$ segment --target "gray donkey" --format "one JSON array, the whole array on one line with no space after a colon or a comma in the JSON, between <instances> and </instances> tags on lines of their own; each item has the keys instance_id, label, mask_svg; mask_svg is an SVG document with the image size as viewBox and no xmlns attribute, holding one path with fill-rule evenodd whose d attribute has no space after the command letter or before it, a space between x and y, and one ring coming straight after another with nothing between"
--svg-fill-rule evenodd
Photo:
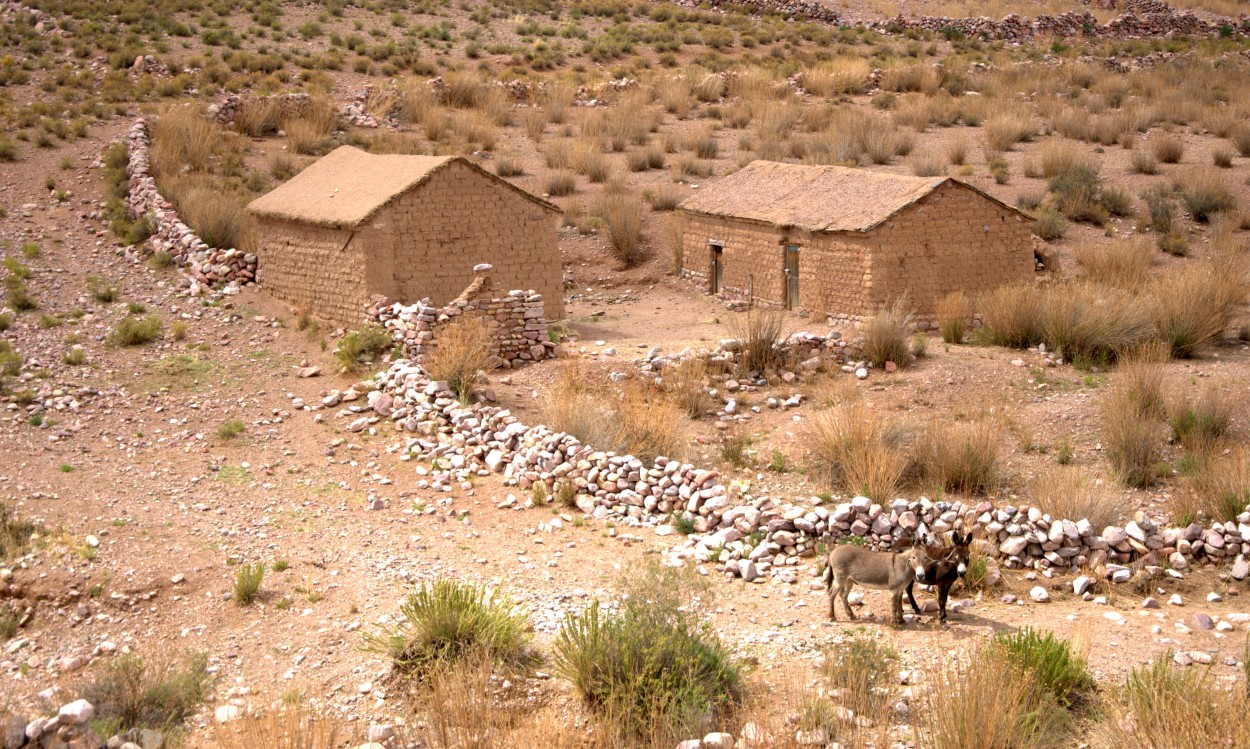
<instances>
[{"instance_id":1,"label":"gray donkey","mask_svg":"<svg viewBox=\"0 0 1250 749\"><path fill-rule=\"evenodd\" d=\"M829 553L824 578L830 597L830 618L836 622L836 601L841 599L851 620L856 618L849 605L848 598L852 585L857 583L867 588L889 590L892 595L892 620L896 625L903 622L902 597L908 586L916 579L924 583L927 557L922 549L915 547L895 552L878 552L852 545L838 545Z\"/></svg>"}]
</instances>

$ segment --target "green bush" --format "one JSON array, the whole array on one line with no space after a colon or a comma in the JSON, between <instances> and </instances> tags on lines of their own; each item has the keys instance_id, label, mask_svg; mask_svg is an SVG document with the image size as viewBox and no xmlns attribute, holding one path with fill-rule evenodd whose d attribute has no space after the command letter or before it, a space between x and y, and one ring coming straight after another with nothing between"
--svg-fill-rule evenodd
<instances>
[{"instance_id":1,"label":"green bush","mask_svg":"<svg viewBox=\"0 0 1250 749\"><path fill-rule=\"evenodd\" d=\"M86 278L88 290L93 299L102 304L110 304L117 301L119 295L116 287L98 275L92 274L88 274Z\"/></svg>"},{"instance_id":2,"label":"green bush","mask_svg":"<svg viewBox=\"0 0 1250 749\"><path fill-rule=\"evenodd\" d=\"M1072 708L1085 705L1096 689L1096 682L1089 670L1086 660L1074 651L1070 643L1055 636L1053 632L1042 632L1029 627L1013 632L999 632L991 642L991 646L1001 648L1007 655L1008 659L1031 674L1032 678L1062 706Z\"/></svg>"},{"instance_id":3,"label":"green bush","mask_svg":"<svg viewBox=\"0 0 1250 749\"><path fill-rule=\"evenodd\" d=\"M1034 233L1043 240L1050 241L1061 239L1065 236L1069 226L1067 219L1054 207L1048 206L1037 213L1034 228Z\"/></svg>"},{"instance_id":4,"label":"green bush","mask_svg":"<svg viewBox=\"0 0 1250 749\"><path fill-rule=\"evenodd\" d=\"M596 599L582 614L567 616L553 645L557 673L569 680L590 707L608 717L620 731L631 735L666 739L697 734L712 727L710 722L739 702L742 694L741 667L715 633L692 612L682 570L651 565L648 572L627 583L620 613L608 613Z\"/></svg>"},{"instance_id":5,"label":"green bush","mask_svg":"<svg viewBox=\"0 0 1250 749\"><path fill-rule=\"evenodd\" d=\"M379 325L370 325L359 330L349 333L340 339L334 354L344 372L359 372L363 365L374 363L382 354L390 349L393 344L393 340L389 332Z\"/></svg>"},{"instance_id":6,"label":"green bush","mask_svg":"<svg viewBox=\"0 0 1250 749\"><path fill-rule=\"evenodd\" d=\"M0 504L0 561L6 561L22 555L26 551L29 541L35 530L35 525L28 521L20 519L10 511L7 505Z\"/></svg>"},{"instance_id":7,"label":"green bush","mask_svg":"<svg viewBox=\"0 0 1250 749\"><path fill-rule=\"evenodd\" d=\"M143 317L129 316L122 319L114 328L107 337L107 343L114 346L125 347L144 345L156 340L161 334L163 329L163 321L158 315L148 315Z\"/></svg>"},{"instance_id":8,"label":"green bush","mask_svg":"<svg viewBox=\"0 0 1250 749\"><path fill-rule=\"evenodd\" d=\"M243 433L246 429L246 425L242 420L236 419L232 419L224 422L218 427L217 433L218 437L224 440L232 439Z\"/></svg>"},{"instance_id":9,"label":"green bush","mask_svg":"<svg viewBox=\"0 0 1250 749\"><path fill-rule=\"evenodd\" d=\"M166 731L177 726L197 711L210 686L210 677L207 668L207 657L203 654L189 653L179 660L167 663L150 663L135 655L126 655L103 661L96 676L80 690L80 695L95 707L94 723L102 733L113 734L136 728Z\"/></svg>"},{"instance_id":10,"label":"green bush","mask_svg":"<svg viewBox=\"0 0 1250 749\"><path fill-rule=\"evenodd\" d=\"M448 579L440 579L431 584L424 584L401 605L397 624L366 635L366 644L369 649L389 656L400 670L420 680L470 657L485 657L510 670L523 670L537 663L537 654L531 649L528 616L522 608L484 587Z\"/></svg>"},{"instance_id":11,"label":"green bush","mask_svg":"<svg viewBox=\"0 0 1250 749\"><path fill-rule=\"evenodd\" d=\"M241 605L250 605L258 596L266 568L264 563L259 562L254 564L246 564L241 566L235 571L234 594L234 600Z\"/></svg>"}]
</instances>

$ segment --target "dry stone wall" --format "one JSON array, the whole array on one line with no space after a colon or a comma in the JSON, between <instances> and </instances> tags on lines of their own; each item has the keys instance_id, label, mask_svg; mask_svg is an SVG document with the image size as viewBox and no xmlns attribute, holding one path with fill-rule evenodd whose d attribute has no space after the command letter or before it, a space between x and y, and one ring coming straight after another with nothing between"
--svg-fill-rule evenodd
<instances>
[{"instance_id":1,"label":"dry stone wall","mask_svg":"<svg viewBox=\"0 0 1250 749\"><path fill-rule=\"evenodd\" d=\"M437 345L436 334L439 326L462 314L471 313L482 314L495 324L495 353L503 367L513 368L554 356L556 345L547 338L543 296L532 290L513 290L501 295L496 294L489 277L492 267L488 264L480 264L473 269L477 275L473 283L456 299L444 307L436 307L428 298L412 305L393 303L384 297L375 297L366 310L366 320L380 324L388 330L405 357L418 361L432 347Z\"/></svg>"},{"instance_id":2,"label":"dry stone wall","mask_svg":"<svg viewBox=\"0 0 1250 749\"><path fill-rule=\"evenodd\" d=\"M148 240L147 247L150 252L167 252L187 275L191 286L243 285L256 281L257 255L234 248L211 248L183 222L174 206L160 194L155 178L150 173L150 137L146 118L139 118L127 133L129 159L126 171L129 177L128 208L134 217L148 217L156 231Z\"/></svg>"},{"instance_id":3,"label":"dry stone wall","mask_svg":"<svg viewBox=\"0 0 1250 749\"><path fill-rule=\"evenodd\" d=\"M548 496L564 483L575 489L577 508L596 519L613 521L626 528L649 528L659 535L671 534L673 515L685 515L695 530L676 554L702 562L716 561L725 573L749 581L772 578L796 583L798 563L814 555L817 543L853 538L870 547L885 549L918 537L957 529L974 531L984 551L1005 567L1063 571L1085 569L1116 584L1182 571L1192 565L1233 560L1231 574L1239 580L1250 576L1250 504L1234 522L1169 527L1139 512L1127 525L1095 528L1087 520L1055 518L1032 506L898 499L884 505L863 496L836 503L805 497L792 502L777 497L738 495L713 470L662 457L651 462L599 450L545 426L527 426L505 408L460 404L446 383L433 381L416 362L399 359L367 385L367 415L355 404L340 411L349 431L372 429L384 418L413 435L407 442L408 453L423 460L441 459L427 481L443 487L485 472L502 474L506 483L524 491L541 484ZM361 397L354 389L346 395L334 392L308 410L332 408ZM513 494L499 504L501 509L516 506L520 501Z\"/></svg>"}]
</instances>

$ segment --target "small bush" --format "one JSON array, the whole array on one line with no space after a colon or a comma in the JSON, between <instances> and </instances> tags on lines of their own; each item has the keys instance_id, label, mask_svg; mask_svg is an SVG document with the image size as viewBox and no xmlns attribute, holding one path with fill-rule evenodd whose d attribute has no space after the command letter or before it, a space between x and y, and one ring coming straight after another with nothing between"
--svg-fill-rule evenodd
<instances>
[{"instance_id":1,"label":"small bush","mask_svg":"<svg viewBox=\"0 0 1250 749\"><path fill-rule=\"evenodd\" d=\"M230 440L242 434L246 429L246 425L242 420L236 419L231 419L220 424L217 430L217 436L223 440Z\"/></svg>"},{"instance_id":2,"label":"small bush","mask_svg":"<svg viewBox=\"0 0 1250 749\"><path fill-rule=\"evenodd\" d=\"M741 667L710 627L700 622L685 594L690 585L682 577L691 573L654 564L638 581L625 583L625 595L619 615L608 613L597 600L579 615L567 616L554 643L555 670L569 682L592 709L602 713L626 735L661 739L666 744L711 729L716 719L741 701Z\"/></svg>"},{"instance_id":3,"label":"small bush","mask_svg":"<svg viewBox=\"0 0 1250 749\"><path fill-rule=\"evenodd\" d=\"M1134 412L1140 417L1146 419L1162 417L1166 408L1163 395L1163 372L1162 363L1168 359L1169 352L1166 346L1157 342L1153 342L1139 347L1132 351L1119 362L1117 387L1122 391L1122 396L1129 401Z\"/></svg>"},{"instance_id":4,"label":"small bush","mask_svg":"<svg viewBox=\"0 0 1250 749\"><path fill-rule=\"evenodd\" d=\"M87 279L88 290L93 299L102 304L110 304L117 301L119 295L116 287L112 285L104 279L99 276L92 274L88 274Z\"/></svg>"},{"instance_id":5,"label":"small bush","mask_svg":"<svg viewBox=\"0 0 1250 749\"><path fill-rule=\"evenodd\" d=\"M971 320L973 311L972 302L961 289L947 294L938 301L936 309L940 332L943 340L951 344L961 344Z\"/></svg>"},{"instance_id":6,"label":"small bush","mask_svg":"<svg viewBox=\"0 0 1250 749\"><path fill-rule=\"evenodd\" d=\"M766 369L776 366L779 362L778 346L785 325L786 317L784 312L774 307L750 307L745 313L731 316L727 323L731 336L739 342L740 350L739 365L747 372L763 373Z\"/></svg>"},{"instance_id":7,"label":"small bush","mask_svg":"<svg viewBox=\"0 0 1250 749\"><path fill-rule=\"evenodd\" d=\"M153 314L141 317L128 315L116 324L107 338L107 343L112 346L127 347L145 345L157 339L163 331L163 320L158 316Z\"/></svg>"},{"instance_id":8,"label":"small bush","mask_svg":"<svg viewBox=\"0 0 1250 749\"><path fill-rule=\"evenodd\" d=\"M1141 148L1137 148L1132 151L1130 159L1131 170L1137 174L1152 175L1157 174L1159 169L1157 159L1148 151Z\"/></svg>"},{"instance_id":9,"label":"small bush","mask_svg":"<svg viewBox=\"0 0 1250 749\"><path fill-rule=\"evenodd\" d=\"M1232 413L1231 404L1225 396L1213 389L1208 389L1196 398L1186 396L1178 399L1171 406L1169 420L1173 438L1188 451L1196 453L1205 453L1215 447L1226 437L1232 426Z\"/></svg>"},{"instance_id":10,"label":"small bush","mask_svg":"<svg viewBox=\"0 0 1250 749\"><path fill-rule=\"evenodd\" d=\"M933 151L921 150L911 154L908 161L913 173L917 176L924 177L932 177L944 175L947 169L946 158L941 154Z\"/></svg>"},{"instance_id":11,"label":"small bush","mask_svg":"<svg viewBox=\"0 0 1250 749\"><path fill-rule=\"evenodd\" d=\"M20 518L10 510L7 505L0 503L0 562L6 562L25 554L28 548L29 542L37 527L31 522Z\"/></svg>"},{"instance_id":12,"label":"small bush","mask_svg":"<svg viewBox=\"0 0 1250 749\"><path fill-rule=\"evenodd\" d=\"M392 347L393 340L389 332L379 325L369 325L359 330L349 333L341 338L336 347L334 354L343 372L359 372L363 365L369 365L378 361L382 355Z\"/></svg>"},{"instance_id":13,"label":"small bush","mask_svg":"<svg viewBox=\"0 0 1250 749\"><path fill-rule=\"evenodd\" d=\"M1192 476L1188 478L1184 491L1185 510L1188 516L1174 515L1174 521L1181 524L1193 523L1198 513L1209 522L1232 522L1250 506L1250 449L1239 444L1223 454L1213 456Z\"/></svg>"},{"instance_id":14,"label":"small bush","mask_svg":"<svg viewBox=\"0 0 1250 749\"><path fill-rule=\"evenodd\" d=\"M1048 206L1037 213L1033 229L1034 233L1043 240L1050 241L1061 239L1065 236L1069 226L1067 219L1058 210L1051 206Z\"/></svg>"},{"instance_id":15,"label":"small bush","mask_svg":"<svg viewBox=\"0 0 1250 749\"><path fill-rule=\"evenodd\" d=\"M177 727L198 710L208 692L210 681L207 656L199 653L189 653L178 660L161 662L145 660L133 654L101 661L96 675L79 690L82 697L95 707L94 723L106 727L105 733L118 734L137 728L168 731Z\"/></svg>"},{"instance_id":16,"label":"small bush","mask_svg":"<svg viewBox=\"0 0 1250 749\"><path fill-rule=\"evenodd\" d=\"M1121 515L1118 501L1101 482L1076 467L1050 468L1029 482L1029 493L1033 502L1044 512L1056 519L1069 519L1073 521L1088 519L1092 527L1099 531L1119 521Z\"/></svg>"},{"instance_id":17,"label":"small bush","mask_svg":"<svg viewBox=\"0 0 1250 749\"><path fill-rule=\"evenodd\" d=\"M549 174L545 186L545 191L548 195L557 197L571 195L576 191L576 177L573 172L566 170L559 170Z\"/></svg>"},{"instance_id":18,"label":"small bush","mask_svg":"<svg viewBox=\"0 0 1250 749\"><path fill-rule=\"evenodd\" d=\"M1187 359L1220 339L1235 318L1237 310L1246 298L1245 277L1240 258L1229 255L1218 256L1210 262L1185 267L1155 278L1149 289L1149 302L1153 310L1157 336L1169 346L1172 356Z\"/></svg>"},{"instance_id":19,"label":"small bush","mask_svg":"<svg viewBox=\"0 0 1250 749\"><path fill-rule=\"evenodd\" d=\"M425 680L440 670L453 666L467 658L487 658L496 664L512 670L522 670L536 663L536 655L530 646L529 619L524 610L504 597L481 586L441 578L432 583L424 584L401 605L397 624L366 635L367 646L374 651L389 656L400 670L419 680Z\"/></svg>"},{"instance_id":20,"label":"small bush","mask_svg":"<svg viewBox=\"0 0 1250 749\"><path fill-rule=\"evenodd\" d=\"M340 719L315 712L299 704L271 708L261 713L247 714L218 727L215 733L213 746L219 749L253 749L257 747L267 747L271 749L337 749L353 732L346 730ZM360 742L358 738L349 742L354 745Z\"/></svg>"},{"instance_id":21,"label":"small bush","mask_svg":"<svg viewBox=\"0 0 1250 749\"><path fill-rule=\"evenodd\" d=\"M1027 118L1016 114L1002 114L987 120L984 126L984 134L987 145L992 151L1008 151L1017 143L1029 140L1036 134L1036 128L1029 122Z\"/></svg>"},{"instance_id":22,"label":"small bush","mask_svg":"<svg viewBox=\"0 0 1250 749\"><path fill-rule=\"evenodd\" d=\"M707 375L707 365L703 359L695 357L686 360L676 366L665 370L662 377L665 390L668 395L689 418L697 418L703 414L708 402L708 398L703 385Z\"/></svg>"},{"instance_id":23,"label":"small bush","mask_svg":"<svg viewBox=\"0 0 1250 749\"><path fill-rule=\"evenodd\" d=\"M1161 457L1161 441L1157 422L1142 418L1139 405L1124 388L1117 388L1110 393L1102 407L1102 426L1103 442L1108 459L1120 480L1128 487L1143 488L1152 484L1155 478L1154 470Z\"/></svg>"},{"instance_id":24,"label":"small bush","mask_svg":"<svg viewBox=\"0 0 1250 749\"><path fill-rule=\"evenodd\" d=\"M1104 245L1080 245L1074 252L1077 262L1085 271L1085 278L1090 281L1129 290L1141 289L1148 282L1154 262L1154 256L1146 241L1141 239L1116 240Z\"/></svg>"},{"instance_id":25,"label":"small bush","mask_svg":"<svg viewBox=\"0 0 1250 749\"><path fill-rule=\"evenodd\" d=\"M642 262L647 256L642 245L642 237L644 220L644 206L636 195L626 192L605 195L598 207L596 213L604 222L608 239L615 256L626 268L634 267Z\"/></svg>"},{"instance_id":26,"label":"small bush","mask_svg":"<svg viewBox=\"0 0 1250 749\"><path fill-rule=\"evenodd\" d=\"M933 424L925 432L918 446L919 457L927 482L948 491L969 495L988 494L998 487L1000 469L998 457L1001 431L996 423L987 419L969 423Z\"/></svg>"},{"instance_id":27,"label":"small bush","mask_svg":"<svg viewBox=\"0 0 1250 749\"><path fill-rule=\"evenodd\" d=\"M258 597L266 569L265 563L242 564L235 572L234 581L234 601L241 605L250 605Z\"/></svg>"},{"instance_id":28,"label":"small bush","mask_svg":"<svg viewBox=\"0 0 1250 749\"><path fill-rule=\"evenodd\" d=\"M1161 234L1170 234L1173 230L1177 207L1172 190L1163 185L1156 185L1143 193L1142 197L1147 206L1150 224L1150 228Z\"/></svg>"},{"instance_id":29,"label":"small bush","mask_svg":"<svg viewBox=\"0 0 1250 749\"><path fill-rule=\"evenodd\" d=\"M861 332L860 347L865 358L876 367L884 367L886 362L893 362L901 368L909 364L908 347L908 337L911 318L907 312L903 300L899 300L889 309L882 309L865 324Z\"/></svg>"},{"instance_id":30,"label":"small bush","mask_svg":"<svg viewBox=\"0 0 1250 749\"><path fill-rule=\"evenodd\" d=\"M1181 177L1177 185L1178 192L1187 209L1197 222L1208 222L1214 214L1223 211L1233 211L1237 206L1237 199L1219 174L1209 169L1204 169L1191 172Z\"/></svg>"},{"instance_id":31,"label":"small bush","mask_svg":"<svg viewBox=\"0 0 1250 749\"><path fill-rule=\"evenodd\" d=\"M86 351L79 346L75 346L64 353L62 357L62 362L68 366L80 366L86 363Z\"/></svg>"},{"instance_id":32,"label":"small bush","mask_svg":"<svg viewBox=\"0 0 1250 749\"><path fill-rule=\"evenodd\" d=\"M447 382L462 403L467 403L472 391L481 381L483 371L489 368L495 357L495 335L493 322L480 315L462 314L444 325L436 333L433 349L424 355L423 366L433 379Z\"/></svg>"},{"instance_id":33,"label":"small bush","mask_svg":"<svg viewBox=\"0 0 1250 749\"><path fill-rule=\"evenodd\" d=\"M1212 157L1213 165L1217 167L1226 169L1232 167L1234 155L1232 151L1225 147L1217 147L1212 153Z\"/></svg>"},{"instance_id":34,"label":"small bush","mask_svg":"<svg viewBox=\"0 0 1250 749\"><path fill-rule=\"evenodd\" d=\"M1015 348L1027 348L1043 341L1042 324L1045 298L1041 290L1032 285L1001 286L983 295L979 300L985 331L991 344Z\"/></svg>"},{"instance_id":35,"label":"small bush","mask_svg":"<svg viewBox=\"0 0 1250 749\"><path fill-rule=\"evenodd\" d=\"M1154 137L1149 143L1153 156L1161 162L1171 164L1180 163L1184 153L1184 147L1180 140L1174 136L1167 134Z\"/></svg>"},{"instance_id":36,"label":"small bush","mask_svg":"<svg viewBox=\"0 0 1250 749\"><path fill-rule=\"evenodd\" d=\"M1121 354L1146 341L1153 333L1151 310L1137 295L1111 288L1086 284L1068 284L1047 289L1042 320L1042 336L1049 346L1079 368L1105 367Z\"/></svg>"},{"instance_id":37,"label":"small bush","mask_svg":"<svg viewBox=\"0 0 1250 749\"><path fill-rule=\"evenodd\" d=\"M817 412L809 419L807 428L808 462L813 476L835 491L864 494L880 502L891 500L909 472L911 462L906 453L906 431L899 425L871 412L864 405L854 404L849 407L828 409Z\"/></svg>"},{"instance_id":38,"label":"small bush","mask_svg":"<svg viewBox=\"0 0 1250 749\"><path fill-rule=\"evenodd\" d=\"M1030 627L1026 627L1015 632L998 632L991 641L990 647L1001 649L1007 660L1019 666L1062 707L1069 708L1079 707L1089 701L1097 686L1085 659L1075 652L1069 642L1058 638L1051 632L1043 633Z\"/></svg>"},{"instance_id":39,"label":"small bush","mask_svg":"<svg viewBox=\"0 0 1250 749\"><path fill-rule=\"evenodd\" d=\"M1243 124L1233 128L1228 137L1230 142L1234 147L1239 155L1243 157L1250 157L1250 125Z\"/></svg>"}]
</instances>

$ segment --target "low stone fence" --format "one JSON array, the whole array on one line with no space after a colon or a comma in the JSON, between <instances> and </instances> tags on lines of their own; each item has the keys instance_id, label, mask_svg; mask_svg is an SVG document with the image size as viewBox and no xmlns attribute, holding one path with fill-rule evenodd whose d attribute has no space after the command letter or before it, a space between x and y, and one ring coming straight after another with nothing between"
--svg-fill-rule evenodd
<instances>
[{"instance_id":1,"label":"low stone fence","mask_svg":"<svg viewBox=\"0 0 1250 749\"><path fill-rule=\"evenodd\" d=\"M265 101L279 110L274 120L280 122L290 117L298 117L304 115L312 99L308 93L298 92L265 96L244 96L236 94L230 94L208 107L206 114L223 127L232 127L240 108L250 101ZM372 89L365 88L348 101L339 106L338 113L344 123L354 126L376 128L385 122L366 112L367 104Z\"/></svg>"},{"instance_id":2,"label":"low stone fence","mask_svg":"<svg viewBox=\"0 0 1250 749\"><path fill-rule=\"evenodd\" d=\"M812 372L825 368L830 364L842 365L855 355L857 348L846 341L838 330L821 335L805 331L793 333L772 346L775 358L787 368L792 368L801 372ZM736 339L725 339L718 342L716 348L689 348L670 354L663 354L658 347L650 349L645 356L636 361L644 373L662 375L665 370L678 366L688 360L701 359L714 368L726 372L738 371L744 347L743 341Z\"/></svg>"},{"instance_id":3,"label":"low stone fence","mask_svg":"<svg viewBox=\"0 0 1250 749\"><path fill-rule=\"evenodd\" d=\"M224 284L244 285L256 281L257 255L232 248L224 249L211 247L198 237L192 229L183 222L174 206L160 194L155 178L150 173L150 137L146 118L139 118L126 135L129 149L127 172L129 176L128 209L136 217L147 217L153 224L155 231L146 244L151 252L166 251L194 282L209 286Z\"/></svg>"},{"instance_id":4,"label":"low stone fence","mask_svg":"<svg viewBox=\"0 0 1250 749\"><path fill-rule=\"evenodd\" d=\"M502 367L513 368L554 356L555 344L548 339L542 295L532 290L514 290L501 295L494 289L489 273L494 269L487 263L475 266L476 278L457 299L442 308L436 307L426 299L411 305L394 304L384 297L376 297L366 311L366 320L381 325L389 331L405 356L418 361L436 342L437 327L461 314L470 313L482 314L495 324L495 351Z\"/></svg>"},{"instance_id":5,"label":"low stone fence","mask_svg":"<svg viewBox=\"0 0 1250 749\"><path fill-rule=\"evenodd\" d=\"M508 484L527 491L539 485L548 496L565 485L574 489L577 508L596 519L614 521L625 527L649 527L662 536L673 532L672 517L683 514L694 530L682 554L704 562L716 561L726 572L750 581L766 575L795 582L799 561L814 556L818 544L853 538L870 547L884 549L928 533L938 534L957 528L974 531L984 552L1008 567L1065 570L1087 569L1115 583L1184 569L1193 564L1233 559L1232 575L1239 580L1250 574L1245 557L1250 548L1250 506L1233 522L1168 528L1140 513L1123 527L1093 528L1087 520L1055 518L1032 506L899 499L885 505L861 496L835 505L813 498L789 502L769 496L741 496L720 480L719 472L662 457L649 464L633 456L602 451L542 425L528 426L504 408L458 402L446 383L434 382L414 361L400 360L376 377L366 400L375 416L362 416L360 407L344 409L342 416L355 419L349 429L359 431L384 418L414 435L407 445L414 458L443 459L428 480L440 487L464 481L483 471L502 474ZM332 393L319 408L337 406L344 399ZM499 505L503 509L522 501L512 496Z\"/></svg>"}]
</instances>

